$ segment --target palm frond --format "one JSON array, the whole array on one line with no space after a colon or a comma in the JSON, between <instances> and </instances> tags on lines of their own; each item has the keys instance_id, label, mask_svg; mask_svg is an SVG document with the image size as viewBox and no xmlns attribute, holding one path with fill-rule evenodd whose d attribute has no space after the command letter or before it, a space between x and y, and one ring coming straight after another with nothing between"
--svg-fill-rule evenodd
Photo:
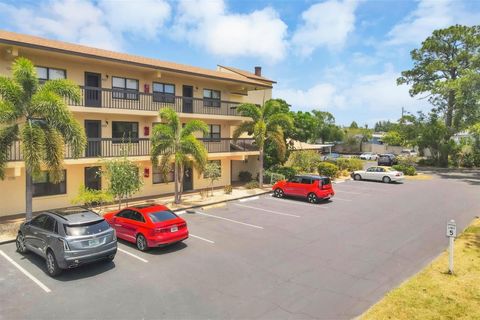
<instances>
[{"instance_id":1,"label":"palm frond","mask_svg":"<svg viewBox=\"0 0 480 320\"><path fill-rule=\"evenodd\" d=\"M79 103L81 99L81 93L79 89L78 85L69 80L65 79L58 79L54 80L50 80L44 83L38 90L39 93L44 92L49 92L54 93L60 97L69 99L71 102Z\"/></svg>"},{"instance_id":2,"label":"palm frond","mask_svg":"<svg viewBox=\"0 0 480 320\"><path fill-rule=\"evenodd\" d=\"M152 141L161 140L171 140L175 139L175 135L174 131L172 127L166 124L162 123L158 124L156 124L153 128L152 136L151 139Z\"/></svg>"},{"instance_id":3,"label":"palm frond","mask_svg":"<svg viewBox=\"0 0 480 320\"><path fill-rule=\"evenodd\" d=\"M189 120L182 129L181 132L181 138L188 136L196 132L199 132L204 134L208 134L209 132L209 126L204 122L200 120Z\"/></svg>"},{"instance_id":4,"label":"palm frond","mask_svg":"<svg viewBox=\"0 0 480 320\"><path fill-rule=\"evenodd\" d=\"M42 158L43 160L44 158L45 134L40 125L33 123L28 123L22 127L21 133L22 139L22 146L23 156L27 170L30 170L30 173L34 175L40 172Z\"/></svg>"},{"instance_id":5,"label":"palm frond","mask_svg":"<svg viewBox=\"0 0 480 320\"><path fill-rule=\"evenodd\" d=\"M254 128L254 122L252 121L246 121L241 124L234 130L232 138L235 140L236 140L244 133L246 133L250 135L253 134Z\"/></svg>"},{"instance_id":6,"label":"palm frond","mask_svg":"<svg viewBox=\"0 0 480 320\"><path fill-rule=\"evenodd\" d=\"M284 130L288 130L293 129L293 120L291 116L287 114L277 113L279 114L274 114L267 118L267 126L268 130L274 130L274 128L278 126Z\"/></svg>"},{"instance_id":7,"label":"palm frond","mask_svg":"<svg viewBox=\"0 0 480 320\"><path fill-rule=\"evenodd\" d=\"M263 106L263 116L265 119L273 115L280 113L281 109L280 102L274 99L269 99L271 100L266 101L264 105Z\"/></svg>"},{"instance_id":8,"label":"palm frond","mask_svg":"<svg viewBox=\"0 0 480 320\"><path fill-rule=\"evenodd\" d=\"M201 172L204 168L208 158L208 154L204 144L194 137L193 136L189 136L183 138L180 142L180 150L183 155L187 156L191 156L194 160L193 162L196 168Z\"/></svg>"},{"instance_id":9,"label":"palm frond","mask_svg":"<svg viewBox=\"0 0 480 320\"><path fill-rule=\"evenodd\" d=\"M8 77L0 76L0 96L4 102L5 101L11 103L12 105L19 106L22 99L23 91L21 86L17 83Z\"/></svg>"},{"instance_id":10,"label":"palm frond","mask_svg":"<svg viewBox=\"0 0 480 320\"><path fill-rule=\"evenodd\" d=\"M19 117L18 110L19 112L19 110L15 108L15 105L8 101L4 100L0 100L0 123L5 124L10 124L16 122Z\"/></svg>"},{"instance_id":11,"label":"palm frond","mask_svg":"<svg viewBox=\"0 0 480 320\"><path fill-rule=\"evenodd\" d=\"M257 121L262 118L262 111L260 107L254 104L248 103L244 103L246 104L242 104L237 107L237 114L238 114L245 117L249 117L253 119L253 121Z\"/></svg>"},{"instance_id":12,"label":"palm frond","mask_svg":"<svg viewBox=\"0 0 480 320\"><path fill-rule=\"evenodd\" d=\"M156 166L160 169L161 175L163 181L164 181L168 180L166 179L168 174L171 170L172 166L172 159L173 155L172 153L168 153L161 156L160 161Z\"/></svg>"},{"instance_id":13,"label":"palm frond","mask_svg":"<svg viewBox=\"0 0 480 320\"><path fill-rule=\"evenodd\" d=\"M263 121L258 121L254 126L253 135L256 143L260 149L263 149L266 137L266 125L264 121L262 120Z\"/></svg>"},{"instance_id":14,"label":"palm frond","mask_svg":"<svg viewBox=\"0 0 480 320\"><path fill-rule=\"evenodd\" d=\"M36 71L33 63L29 60L23 57L19 57L13 62L12 69L13 77L16 82L22 87L27 99L33 95L36 91L38 86L38 80Z\"/></svg>"},{"instance_id":15,"label":"palm frond","mask_svg":"<svg viewBox=\"0 0 480 320\"><path fill-rule=\"evenodd\" d=\"M63 178L63 169L62 165L64 158L65 149L65 145L64 140L62 136L58 131L54 130L44 130L45 136L45 150L43 162L45 163L49 172L50 177L54 183L60 182Z\"/></svg>"},{"instance_id":16,"label":"palm frond","mask_svg":"<svg viewBox=\"0 0 480 320\"><path fill-rule=\"evenodd\" d=\"M276 151L278 156L280 160L284 160L286 155L287 147L285 141L283 130L280 127L277 131L269 132L268 133L268 140L270 140L275 146Z\"/></svg>"},{"instance_id":17,"label":"palm frond","mask_svg":"<svg viewBox=\"0 0 480 320\"><path fill-rule=\"evenodd\" d=\"M174 135L178 135L181 126L179 118L177 114L173 109L169 108L164 108L159 111L159 117L161 118L165 125L167 125L171 128Z\"/></svg>"},{"instance_id":18,"label":"palm frond","mask_svg":"<svg viewBox=\"0 0 480 320\"><path fill-rule=\"evenodd\" d=\"M0 179L4 179L5 175L5 169L6 163L8 159L8 151L10 147L18 138L18 134L19 128L17 124L6 127L0 129Z\"/></svg>"},{"instance_id":19,"label":"palm frond","mask_svg":"<svg viewBox=\"0 0 480 320\"><path fill-rule=\"evenodd\" d=\"M175 144L170 140L159 140L151 143L151 146L150 155L152 163L156 166L158 165L158 158L161 156L172 154L175 152Z\"/></svg>"}]
</instances>

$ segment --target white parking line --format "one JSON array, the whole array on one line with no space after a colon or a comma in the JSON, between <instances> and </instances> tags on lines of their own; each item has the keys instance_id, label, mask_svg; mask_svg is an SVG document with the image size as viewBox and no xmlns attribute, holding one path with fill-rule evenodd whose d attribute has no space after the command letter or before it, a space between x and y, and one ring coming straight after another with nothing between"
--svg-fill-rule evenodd
<instances>
[{"instance_id":1,"label":"white parking line","mask_svg":"<svg viewBox=\"0 0 480 320\"><path fill-rule=\"evenodd\" d=\"M138 256L118 247L117 246L117 250L133 257L145 263L148 263L148 260L145 259Z\"/></svg>"},{"instance_id":2,"label":"white parking line","mask_svg":"<svg viewBox=\"0 0 480 320\"><path fill-rule=\"evenodd\" d=\"M0 254L8 261L12 264L18 269L35 283L42 289L46 292L48 293L52 291L45 285L36 278L22 267L18 264L1 250L0 249Z\"/></svg>"},{"instance_id":3,"label":"white parking line","mask_svg":"<svg viewBox=\"0 0 480 320\"><path fill-rule=\"evenodd\" d=\"M300 201L291 200L282 198L282 199L275 198L272 194L272 196L266 196L265 199L268 199L280 202L280 201L284 202L282 201L293 203L298 205L302 205L312 207L324 209L328 209L329 208L321 205L308 203L307 203Z\"/></svg>"},{"instance_id":4,"label":"white parking line","mask_svg":"<svg viewBox=\"0 0 480 320\"><path fill-rule=\"evenodd\" d=\"M216 218L224 220L235 223L251 227L259 229L264 229L263 227L250 224L234 220L218 216L208 214L197 211L196 210L196 214L198 214L214 218Z\"/></svg>"},{"instance_id":5,"label":"white parking line","mask_svg":"<svg viewBox=\"0 0 480 320\"><path fill-rule=\"evenodd\" d=\"M245 202L257 200L259 199L259 196L254 196L256 197L253 197L241 199L237 200L240 202Z\"/></svg>"},{"instance_id":6,"label":"white parking line","mask_svg":"<svg viewBox=\"0 0 480 320\"><path fill-rule=\"evenodd\" d=\"M214 244L215 242L211 240L206 239L202 237L197 236L190 233L189 236L191 237L205 241L209 243Z\"/></svg>"},{"instance_id":7,"label":"white parking line","mask_svg":"<svg viewBox=\"0 0 480 320\"><path fill-rule=\"evenodd\" d=\"M262 211L269 213L278 215L287 216L291 217L300 218L300 216L296 215L279 212L256 207L240 204L233 204L237 206L238 206L252 209Z\"/></svg>"}]
</instances>

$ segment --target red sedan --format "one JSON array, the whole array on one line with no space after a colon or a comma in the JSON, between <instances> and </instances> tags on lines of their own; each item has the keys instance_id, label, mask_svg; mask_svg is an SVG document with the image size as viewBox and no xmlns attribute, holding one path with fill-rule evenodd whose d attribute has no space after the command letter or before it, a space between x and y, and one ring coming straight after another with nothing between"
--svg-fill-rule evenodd
<instances>
[{"instance_id":1,"label":"red sedan","mask_svg":"<svg viewBox=\"0 0 480 320\"><path fill-rule=\"evenodd\" d=\"M287 180L278 181L272 188L275 197L282 197L285 195L306 198L309 203L316 203L320 200L327 200L334 196L335 193L332 187L330 178L316 175L299 175Z\"/></svg>"},{"instance_id":2,"label":"red sedan","mask_svg":"<svg viewBox=\"0 0 480 320\"><path fill-rule=\"evenodd\" d=\"M146 205L129 207L121 210L112 212L105 214L104 218L116 231L117 237L136 244L139 250L144 251L151 247L157 247L172 244L187 239L189 235L186 221L178 216L166 207L162 205L157 205Z\"/></svg>"}]
</instances>

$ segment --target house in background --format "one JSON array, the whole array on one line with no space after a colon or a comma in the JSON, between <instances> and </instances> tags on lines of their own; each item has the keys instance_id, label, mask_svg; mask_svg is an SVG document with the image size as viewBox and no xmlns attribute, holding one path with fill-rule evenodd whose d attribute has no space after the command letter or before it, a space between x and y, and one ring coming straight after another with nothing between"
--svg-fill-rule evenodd
<instances>
[{"instance_id":1,"label":"house in background","mask_svg":"<svg viewBox=\"0 0 480 320\"><path fill-rule=\"evenodd\" d=\"M67 102L76 119L84 126L88 141L84 154L78 159L72 159L67 147L65 165L65 180L57 184L51 183L47 172L34 179L33 206L35 211L69 206L82 184L93 189L105 188L105 181L96 175L101 159L119 156L125 145L125 136L130 142L128 157L137 162L144 177L144 188L134 196L141 197L172 193L174 189L173 170L164 182L157 168L153 167L149 157L152 127L159 122L158 111L162 108L174 108L183 123L193 118L203 120L210 126L210 135L198 138L206 145L209 161L217 161L221 167L222 178L215 182L215 186L227 185L237 180L240 171L251 171L254 177L257 172L259 151L249 137L232 141L231 133L236 126L249 119L238 115L236 111L238 104L246 102L260 104L271 98L273 81L262 76L260 67L256 67L254 73L225 66L218 66L217 71L144 57L115 52L0 30L0 75L11 76L11 65L14 59L21 56L30 59L36 66L40 81L63 78L70 79L81 87L82 98L80 103ZM20 144L16 143L10 150L5 180L0 181L0 216L24 212L25 182L25 171ZM185 191L207 188L210 182L191 166L185 172Z\"/></svg>"}]
</instances>

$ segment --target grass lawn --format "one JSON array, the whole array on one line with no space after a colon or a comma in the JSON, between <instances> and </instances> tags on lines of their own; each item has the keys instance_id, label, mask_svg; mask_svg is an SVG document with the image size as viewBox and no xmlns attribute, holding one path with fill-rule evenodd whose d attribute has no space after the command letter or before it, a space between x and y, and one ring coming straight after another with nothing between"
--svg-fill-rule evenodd
<instances>
[{"instance_id":1,"label":"grass lawn","mask_svg":"<svg viewBox=\"0 0 480 320\"><path fill-rule=\"evenodd\" d=\"M454 264L454 275L448 274L448 251L443 253L422 271L389 293L380 301L366 312L360 319L464 319L480 319L480 219L476 218L472 223L455 241Z\"/></svg>"}]
</instances>

